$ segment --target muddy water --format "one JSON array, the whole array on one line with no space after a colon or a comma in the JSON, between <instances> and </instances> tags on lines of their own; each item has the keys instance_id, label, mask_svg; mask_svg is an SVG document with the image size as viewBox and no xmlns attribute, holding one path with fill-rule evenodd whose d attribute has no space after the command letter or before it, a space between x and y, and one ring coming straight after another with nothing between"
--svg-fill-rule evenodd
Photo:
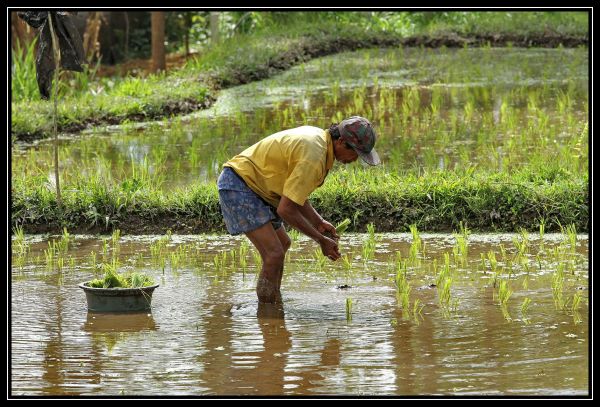
<instances>
[{"instance_id":1,"label":"muddy water","mask_svg":"<svg viewBox=\"0 0 600 407\"><path fill-rule=\"evenodd\" d=\"M584 395L588 393L588 239L581 234L573 247L562 235L530 236L526 252L518 258L516 246L521 235L469 235L466 261L452 255L455 238L451 235L422 235L423 247L411 260L412 236L405 234L375 235L375 254L364 252L370 235L345 235L340 247L349 261L332 263L318 256L314 242L297 237L288 255L282 288L283 306L258 306L254 291L257 265L251 248L243 255L243 240L221 236L172 236L166 245L167 260L161 262L151 249L164 236L122 237L117 248L108 237L77 236L70 245L61 270L45 261L48 236L28 237L29 251L21 269L13 264L11 286L11 391L13 395L446 395ZM116 252L121 270L134 269L150 273L161 286L155 290L150 313L122 315L87 312L85 295L76 285L95 276L92 263L110 262ZM453 279L451 308L440 303L434 268L444 264L444 253L448 253ZM481 261L492 250L498 259L498 281L507 280L513 291L504 313L498 303L490 261ZM411 287L409 310L403 309L394 282L398 258L407 261L406 278ZM552 284L558 269L564 270L563 297L571 299L576 292L583 299L577 311L569 304L557 310ZM532 301L525 315L520 309L525 297ZM353 300L349 314L346 307L347 298ZM415 313L414 301L423 307ZM183 253L179 259L171 253Z\"/></svg>"}]
</instances>

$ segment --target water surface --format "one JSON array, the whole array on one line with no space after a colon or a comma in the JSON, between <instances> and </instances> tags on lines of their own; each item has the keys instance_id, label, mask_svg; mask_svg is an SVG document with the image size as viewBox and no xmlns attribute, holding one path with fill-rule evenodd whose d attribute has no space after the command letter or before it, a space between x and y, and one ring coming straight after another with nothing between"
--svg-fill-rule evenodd
<instances>
[{"instance_id":1,"label":"water surface","mask_svg":"<svg viewBox=\"0 0 600 407\"><path fill-rule=\"evenodd\" d=\"M13 265L11 284L11 391L13 395L386 395L588 395L589 353L587 288L588 282L588 237L580 234L573 246L563 235L528 236L528 249L519 258L516 246L522 235L470 235L464 263L452 253L457 239L453 235L423 234L420 254L411 259L412 236L408 234L346 235L339 244L350 265L321 259L314 242L297 237L287 258L282 290L283 306L258 306L254 289L257 269L252 249L248 250L244 239L221 236L125 236L114 245L110 236L77 236L71 243L60 272L56 263L46 264L44 253L52 236L28 236L29 251L21 269ZM111 263L114 254L120 261L120 270L137 270L149 273L161 286L154 291L151 312L125 315L87 312L84 292L76 285L97 276L93 264ZM440 303L433 262L444 265L444 253L449 255L453 281L451 310ZM496 298L491 263L481 260L492 250L498 259L498 281L507 280L513 292L504 313ZM577 293L583 297L578 311L567 305L557 310L553 281L559 268L564 270L564 300ZM411 286L409 309L403 309L394 281L400 258L407 263L407 280ZM164 239L164 262L151 249ZM375 251L372 257L362 249L370 239L375 239ZM532 301L525 315L520 309L525 297ZM348 297L353 301L350 316L345 308ZM422 307L418 313L413 308L416 299ZM174 253L184 253L180 259L170 256Z\"/></svg>"}]
</instances>

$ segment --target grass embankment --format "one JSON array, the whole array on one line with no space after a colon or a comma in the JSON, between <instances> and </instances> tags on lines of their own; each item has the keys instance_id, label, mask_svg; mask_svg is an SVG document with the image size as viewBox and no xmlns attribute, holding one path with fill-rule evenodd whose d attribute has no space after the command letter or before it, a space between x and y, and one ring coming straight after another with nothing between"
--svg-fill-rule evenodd
<instances>
[{"instance_id":1,"label":"grass embankment","mask_svg":"<svg viewBox=\"0 0 600 407\"><path fill-rule=\"evenodd\" d=\"M58 132L77 132L89 126L137 121L155 120L206 108L216 99L219 89L266 78L299 63L321 56L368 47L419 46L434 47L447 46L456 47L490 45L495 46L579 46L588 44L587 13L456 13L457 18L413 22L407 13L390 14L387 24L375 23L367 17L350 20L323 19L315 21L292 20L288 24L272 26L250 35L238 35L191 61L185 68L167 75L151 75L145 78L130 78L98 81L76 80L84 84L77 93L66 90L58 105ZM29 97L18 98L18 83L25 83L30 90L26 95L35 95L35 79L26 65L34 62L30 54L28 63L15 64L21 66L12 73L11 133L13 140L30 140L49 137L52 127L52 103Z\"/></svg>"},{"instance_id":2,"label":"grass embankment","mask_svg":"<svg viewBox=\"0 0 600 407\"><path fill-rule=\"evenodd\" d=\"M491 174L480 173L434 172L419 176L390 174L378 169L370 171L339 171L330 175L323 186L315 191L311 197L311 202L324 217L334 223L350 218L354 221L348 230L365 232L367 224L373 223L377 231L408 231L409 225L416 224L419 230L446 232L458 229L461 221L473 231L496 231L511 232L523 229L535 231L543 221L546 231L559 231L561 226L574 224L578 232L587 232L589 225L589 193L587 176L574 176L564 170L554 169L528 168L512 174L503 173ZM153 187L150 182L143 184L129 180L111 186L98 179L83 178L64 187L62 215L58 210L55 194L42 178L17 181L13 186L12 226L22 225L26 233L60 233L64 227L74 233L106 233L116 228L131 234L164 234L169 229L174 233L190 234L225 231L219 207L216 184L201 185L167 194Z\"/></svg>"}]
</instances>

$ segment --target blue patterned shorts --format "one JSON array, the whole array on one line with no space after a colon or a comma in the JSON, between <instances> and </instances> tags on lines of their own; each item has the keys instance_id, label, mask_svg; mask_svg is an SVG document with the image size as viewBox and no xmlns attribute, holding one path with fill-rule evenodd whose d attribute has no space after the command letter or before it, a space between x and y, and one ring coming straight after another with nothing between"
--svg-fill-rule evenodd
<instances>
[{"instance_id":1,"label":"blue patterned shorts","mask_svg":"<svg viewBox=\"0 0 600 407\"><path fill-rule=\"evenodd\" d=\"M247 186L241 177L231 168L225 167L219 177L217 183L219 194L219 199L221 210L228 232L233 235L250 232L264 225L270 221L273 225L274 229L278 229L282 224L282 220L277 214L276 209L265 201Z\"/></svg>"}]
</instances>

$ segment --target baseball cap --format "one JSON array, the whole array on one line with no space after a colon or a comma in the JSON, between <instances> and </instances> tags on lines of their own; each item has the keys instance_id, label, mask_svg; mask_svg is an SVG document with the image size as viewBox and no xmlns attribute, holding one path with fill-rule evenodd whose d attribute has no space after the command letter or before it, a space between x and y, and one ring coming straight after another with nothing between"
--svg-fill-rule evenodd
<instances>
[{"instance_id":1,"label":"baseball cap","mask_svg":"<svg viewBox=\"0 0 600 407\"><path fill-rule=\"evenodd\" d=\"M370 122L365 118L358 116L353 116L337 124L341 139L349 144L357 153L361 158L364 161L370 165L377 165L381 163L379 156L375 150L374 146L376 139L376 135Z\"/></svg>"}]
</instances>

